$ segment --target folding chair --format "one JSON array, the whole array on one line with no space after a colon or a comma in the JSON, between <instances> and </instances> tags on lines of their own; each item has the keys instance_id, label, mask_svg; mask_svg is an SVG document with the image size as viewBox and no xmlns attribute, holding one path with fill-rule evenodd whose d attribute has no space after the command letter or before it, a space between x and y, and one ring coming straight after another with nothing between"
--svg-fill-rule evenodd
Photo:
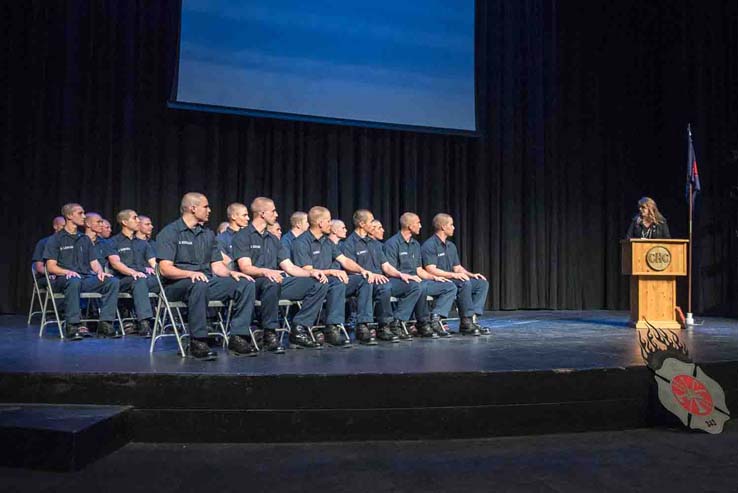
<instances>
[{"instance_id":1,"label":"folding chair","mask_svg":"<svg viewBox=\"0 0 738 493\"><path fill-rule=\"evenodd\" d=\"M64 330L64 324L67 323L61 320L56 300L61 300L65 298L64 294L54 292L50 277L45 267L44 272L47 284L46 293L42 308L42 318L38 337L42 337L46 325L53 324L57 325L61 339L65 339ZM102 294L91 292L80 292L80 300L85 299L94 301L102 299ZM100 322L99 317L95 318L89 318L89 304L86 311L86 317L80 319L80 322ZM54 320L48 320L46 316L48 303L50 300L51 302L54 316ZM119 323L122 335L125 336L122 326L120 314L116 306L116 316Z\"/></svg>"},{"instance_id":2,"label":"folding chair","mask_svg":"<svg viewBox=\"0 0 738 493\"><path fill-rule=\"evenodd\" d=\"M155 321L150 346L150 353L154 353L155 342L161 338L174 336L177 341L180 356L187 357L184 348L183 339L190 337L182 311L188 308L184 301L171 301L167 298L161 278L158 264L155 273L160 291L158 295L158 301L155 313ZM213 308L217 310L218 320L216 324L219 330L217 332L209 331L208 335L215 335L223 338L223 347L227 346L229 338L229 329L233 303L231 299L227 304L217 300L213 300L208 302L208 308ZM222 314L223 309L228 310L225 321ZM172 328L172 333L165 332L168 327ZM251 339L256 343L252 332Z\"/></svg>"},{"instance_id":3,"label":"folding chair","mask_svg":"<svg viewBox=\"0 0 738 493\"><path fill-rule=\"evenodd\" d=\"M33 283L32 292L32 297L30 303L27 325L30 325L32 318L37 315L43 316L45 308L44 302L46 295L46 289L39 286L34 266L32 266L31 271ZM34 312L34 304L37 299L40 310Z\"/></svg>"}]
</instances>

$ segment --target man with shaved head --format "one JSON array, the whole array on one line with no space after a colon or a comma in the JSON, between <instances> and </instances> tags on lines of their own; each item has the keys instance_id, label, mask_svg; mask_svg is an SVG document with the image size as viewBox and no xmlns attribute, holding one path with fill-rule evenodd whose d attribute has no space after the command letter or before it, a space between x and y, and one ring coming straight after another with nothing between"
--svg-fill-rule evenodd
<instances>
[{"instance_id":1,"label":"man with shaved head","mask_svg":"<svg viewBox=\"0 0 738 493\"><path fill-rule=\"evenodd\" d=\"M41 286L45 286L46 282L44 274L44 263L43 254L46 243L55 233L57 233L63 229L65 225L65 218L62 216L57 216L52 221L52 227L53 233L39 240L36 244L32 254L32 259L34 274L37 278L37 281Z\"/></svg>"},{"instance_id":2,"label":"man with shaved head","mask_svg":"<svg viewBox=\"0 0 738 493\"><path fill-rule=\"evenodd\" d=\"M139 215L139 230L136 234L136 237L143 240L148 242L148 243L154 250L156 253L156 243L152 236L153 230L153 224L151 219L147 216L143 215Z\"/></svg>"},{"instance_id":3,"label":"man with shaved head","mask_svg":"<svg viewBox=\"0 0 738 493\"><path fill-rule=\"evenodd\" d=\"M119 281L105 272L99 262L90 238L78 230L84 226L86 217L83 207L75 202L62 206L62 214L65 219L65 226L46 243L43 256L53 289L64 294L64 308L66 324L65 330L68 340L79 340L82 336L81 332L86 332L86 328L81 325L80 293L85 292L101 293L100 322L97 329L99 336L120 337L113 325L116 315Z\"/></svg>"},{"instance_id":4,"label":"man with shaved head","mask_svg":"<svg viewBox=\"0 0 738 493\"><path fill-rule=\"evenodd\" d=\"M103 222L102 229L100 233L100 237L104 240L107 240L111 237L112 233L112 229L111 224L107 219L103 218Z\"/></svg>"},{"instance_id":5,"label":"man with shaved head","mask_svg":"<svg viewBox=\"0 0 738 493\"><path fill-rule=\"evenodd\" d=\"M252 223L234 235L233 244L234 258L240 270L256 279L256 297L261 302L260 317L260 325L264 332L264 347L268 350L279 353L283 352L275 331L280 327L279 318L279 300L284 299L301 302L301 306L294 316L290 336L290 342L301 347L316 347L317 343L310 338L307 329L316 324L318 316L327 292L327 277L320 271L309 271L295 265L291 260L287 248L266 228L276 223L278 215L274 202L267 197L257 197L251 204Z\"/></svg>"},{"instance_id":6,"label":"man with shaved head","mask_svg":"<svg viewBox=\"0 0 738 493\"><path fill-rule=\"evenodd\" d=\"M249 219L248 208L243 203L232 203L227 208L226 212L228 221L228 225L224 231L216 236L216 240L219 248L224 258L224 262L230 270L237 270L237 266L235 266L232 250L232 243L234 235L240 230L244 228L248 225Z\"/></svg>"},{"instance_id":7,"label":"man with shaved head","mask_svg":"<svg viewBox=\"0 0 738 493\"><path fill-rule=\"evenodd\" d=\"M385 231L381 221L375 218L371 223L371 227L368 233L371 238L377 241L382 242L384 239Z\"/></svg>"},{"instance_id":8,"label":"man with shaved head","mask_svg":"<svg viewBox=\"0 0 738 493\"><path fill-rule=\"evenodd\" d=\"M458 291L456 299L461 319L459 327L460 334L478 336L484 333L489 333L489 330L477 324L475 319L476 315L482 315L489 287L489 283L481 273L473 273L464 268L461 264L456 246L450 239L456 230L451 216L444 213L438 213L433 220L434 235L425 241L421 248L422 259L425 270L432 276L441 277L451 280L456 286Z\"/></svg>"},{"instance_id":9,"label":"man with shaved head","mask_svg":"<svg viewBox=\"0 0 738 493\"><path fill-rule=\"evenodd\" d=\"M140 224L139 216L134 210L126 209L119 212L116 218L122 231L110 239L107 250L109 263L120 283L120 290L131 294L133 298L133 304L138 325L138 334L144 337L151 337L151 319L154 317L148 293L159 292L159 286L155 276L156 256L152 247L144 240L137 238L135 234L139 230Z\"/></svg>"},{"instance_id":10,"label":"man with shaved head","mask_svg":"<svg viewBox=\"0 0 738 493\"><path fill-rule=\"evenodd\" d=\"M338 219L333 219L331 223L329 238L334 244L340 247L341 242L346 239L347 235L347 229L344 222Z\"/></svg>"},{"instance_id":11,"label":"man with shaved head","mask_svg":"<svg viewBox=\"0 0 738 493\"><path fill-rule=\"evenodd\" d=\"M228 343L229 350L236 355L251 354L255 351L247 339L253 314L255 285L252 278L238 271L229 271L223 262L223 256L219 249L213 231L204 227L210 216L210 207L207 197L201 193L189 192L183 196L180 206L181 217L161 230L157 237L156 252L167 298L172 301L184 301L188 307L188 328L190 335L189 355L200 360L215 360L216 354L208 347L207 310L209 300L233 301L231 324L231 336Z\"/></svg>"},{"instance_id":12,"label":"man with shaved head","mask_svg":"<svg viewBox=\"0 0 738 493\"><path fill-rule=\"evenodd\" d=\"M85 220L85 233L93 244L95 257L104 269L108 267L107 252L107 245L102 236L104 229L104 220L98 212L87 212Z\"/></svg>"},{"instance_id":13,"label":"man with shaved head","mask_svg":"<svg viewBox=\"0 0 738 493\"><path fill-rule=\"evenodd\" d=\"M281 226L279 222L277 221L276 221L272 224L267 226L267 231L268 231L281 241L281 239L283 235Z\"/></svg>"},{"instance_id":14,"label":"man with shaved head","mask_svg":"<svg viewBox=\"0 0 738 493\"><path fill-rule=\"evenodd\" d=\"M290 217L290 231L283 235L281 239L282 244L286 246L291 253L292 244L294 240L305 232L309 227L308 218L308 214L302 211L295 211Z\"/></svg>"},{"instance_id":15,"label":"man with shaved head","mask_svg":"<svg viewBox=\"0 0 738 493\"><path fill-rule=\"evenodd\" d=\"M330 344L339 345L346 343L341 338L338 326L345 323L345 308L346 296L358 295L358 309L356 329L356 339L363 344L373 345L377 343L375 334L367 325L373 321L372 312L372 283L376 282L375 276L342 253L336 245L328 238L332 224L330 210L321 206L314 206L308 213L309 230L293 241L292 259L295 264L307 270L318 270L329 278L328 292L326 296L326 322L325 337ZM335 262L342 268L337 269Z\"/></svg>"},{"instance_id":16,"label":"man with shaved head","mask_svg":"<svg viewBox=\"0 0 738 493\"><path fill-rule=\"evenodd\" d=\"M400 231L385 242L384 249L387 259L395 268L404 273L416 275L422 279L421 286L422 292L414 308L415 317L418 322L418 331L421 337L445 337L449 335L443 326L442 317L447 318L458 290L452 281L443 277L429 274L422 266L421 246L413 236L419 235L422 226L418 215L408 211L400 217ZM431 311L428 306L427 296L434 297L434 304Z\"/></svg>"}]
</instances>

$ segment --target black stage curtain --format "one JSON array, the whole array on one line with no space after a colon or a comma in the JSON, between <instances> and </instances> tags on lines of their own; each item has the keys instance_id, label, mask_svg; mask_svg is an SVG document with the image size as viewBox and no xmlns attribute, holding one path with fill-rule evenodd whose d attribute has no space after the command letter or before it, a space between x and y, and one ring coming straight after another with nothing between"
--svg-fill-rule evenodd
<instances>
[{"instance_id":1,"label":"black stage curtain","mask_svg":"<svg viewBox=\"0 0 738 493\"><path fill-rule=\"evenodd\" d=\"M738 61L738 5L734 0L695 2L685 0L560 2L553 0L477 0L478 94L482 136L475 138L301 123L171 110L166 107L175 66L178 1L29 0L4 3L0 10L0 80L6 89L0 108L4 225L2 238L0 312L25 311L30 294L29 263L33 242L50 231L50 221L64 202L77 201L111 219L119 208L133 208L152 217L158 227L176 218L180 194L193 189L206 193L214 207L211 226L223 219L228 202L264 195L274 198L284 221L293 210L323 204L346 221L357 207L369 207L392 233L400 213L412 209L420 214L428 236L432 215L445 210L455 217L463 263L488 275L493 284L487 306L494 309L622 309L628 305L626 280L619 274L619 242L642 194L655 197L676 236L686 236L686 123L692 121L703 184L696 228L695 313L734 313L735 295L737 208L730 191L737 185Z\"/></svg>"}]
</instances>

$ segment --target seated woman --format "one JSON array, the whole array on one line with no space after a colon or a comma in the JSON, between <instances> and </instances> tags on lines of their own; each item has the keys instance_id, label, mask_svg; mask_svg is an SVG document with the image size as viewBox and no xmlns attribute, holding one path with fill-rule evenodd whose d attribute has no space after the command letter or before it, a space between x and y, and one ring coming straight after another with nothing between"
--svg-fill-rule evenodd
<instances>
[{"instance_id":1,"label":"seated woman","mask_svg":"<svg viewBox=\"0 0 738 493\"><path fill-rule=\"evenodd\" d=\"M671 237L666 220L659 211L655 201L648 197L643 197L638 201L639 212L633 219L626 234L626 239L667 239Z\"/></svg>"}]
</instances>

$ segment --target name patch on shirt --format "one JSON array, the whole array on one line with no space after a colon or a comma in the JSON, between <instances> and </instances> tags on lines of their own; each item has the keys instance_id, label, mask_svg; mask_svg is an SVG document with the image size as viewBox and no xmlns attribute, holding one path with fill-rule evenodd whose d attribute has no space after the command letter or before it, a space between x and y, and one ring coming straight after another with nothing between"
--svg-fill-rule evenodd
<instances>
[{"instance_id":1,"label":"name patch on shirt","mask_svg":"<svg viewBox=\"0 0 738 493\"><path fill-rule=\"evenodd\" d=\"M438 256L441 257L439 256L444 256L446 255L444 251L443 253L439 253Z\"/></svg>"},{"instance_id":2,"label":"name patch on shirt","mask_svg":"<svg viewBox=\"0 0 738 493\"><path fill-rule=\"evenodd\" d=\"M357 255L361 255L364 254L368 252L368 250L361 250L357 252Z\"/></svg>"},{"instance_id":3,"label":"name patch on shirt","mask_svg":"<svg viewBox=\"0 0 738 493\"><path fill-rule=\"evenodd\" d=\"M118 252L122 252L131 251L131 248L129 247L123 247L118 249Z\"/></svg>"},{"instance_id":4,"label":"name patch on shirt","mask_svg":"<svg viewBox=\"0 0 738 493\"><path fill-rule=\"evenodd\" d=\"M260 249L261 247L261 245L250 245L250 248L253 249Z\"/></svg>"},{"instance_id":5,"label":"name patch on shirt","mask_svg":"<svg viewBox=\"0 0 738 493\"><path fill-rule=\"evenodd\" d=\"M178 243L180 245L193 245L193 242L191 241L183 240L179 240Z\"/></svg>"},{"instance_id":6,"label":"name patch on shirt","mask_svg":"<svg viewBox=\"0 0 738 493\"><path fill-rule=\"evenodd\" d=\"M313 253L311 254L316 255L320 254L320 250L316 251L311 252Z\"/></svg>"},{"instance_id":7,"label":"name patch on shirt","mask_svg":"<svg viewBox=\"0 0 738 493\"><path fill-rule=\"evenodd\" d=\"M400 252L399 254L400 256L407 255L408 255L408 252Z\"/></svg>"},{"instance_id":8,"label":"name patch on shirt","mask_svg":"<svg viewBox=\"0 0 738 493\"><path fill-rule=\"evenodd\" d=\"M72 246L60 246L59 249L60 251L67 250L73 250L75 248L72 244Z\"/></svg>"}]
</instances>

